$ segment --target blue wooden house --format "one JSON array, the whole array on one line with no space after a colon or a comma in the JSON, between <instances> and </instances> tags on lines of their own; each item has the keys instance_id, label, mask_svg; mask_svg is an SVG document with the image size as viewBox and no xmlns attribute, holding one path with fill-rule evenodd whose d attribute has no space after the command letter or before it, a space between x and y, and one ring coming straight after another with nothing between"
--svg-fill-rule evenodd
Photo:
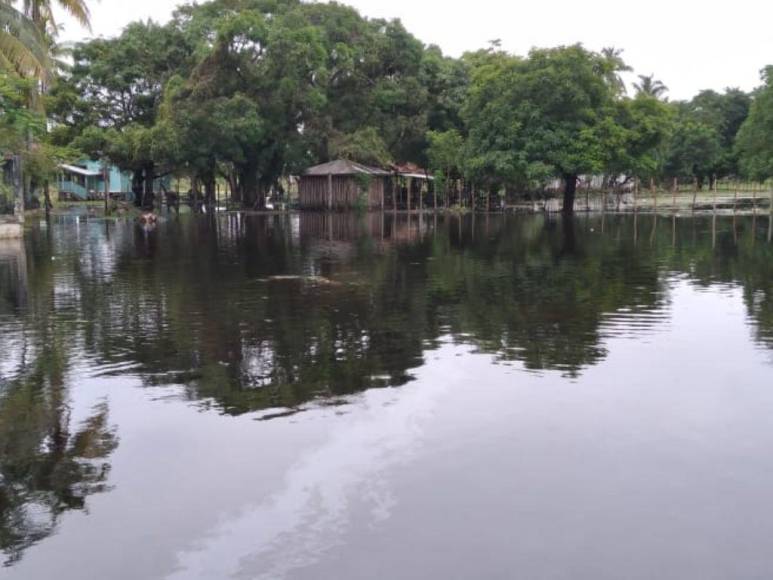
<instances>
[{"instance_id":1,"label":"blue wooden house","mask_svg":"<svg viewBox=\"0 0 773 580\"><path fill-rule=\"evenodd\" d=\"M60 173L58 183L59 199L80 201L102 199L104 198L105 185L102 161L84 160L73 164L60 164ZM132 190L132 172L124 171L112 164L108 169L109 190L111 197L131 201L134 197ZM168 178L155 179L154 186L155 193L161 193L164 187L168 188L169 184Z\"/></svg>"}]
</instances>

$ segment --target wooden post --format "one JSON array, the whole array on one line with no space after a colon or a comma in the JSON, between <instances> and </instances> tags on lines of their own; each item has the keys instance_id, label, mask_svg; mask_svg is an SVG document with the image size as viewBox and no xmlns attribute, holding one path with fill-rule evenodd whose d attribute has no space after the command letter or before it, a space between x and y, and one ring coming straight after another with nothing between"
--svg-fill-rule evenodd
<instances>
[{"instance_id":1,"label":"wooden post","mask_svg":"<svg viewBox=\"0 0 773 580\"><path fill-rule=\"evenodd\" d=\"M329 211L332 211L333 205L333 176L331 172L328 176L327 190L328 198L327 203Z\"/></svg>"},{"instance_id":2,"label":"wooden post","mask_svg":"<svg viewBox=\"0 0 773 580\"><path fill-rule=\"evenodd\" d=\"M407 209L409 213L412 211L412 180L410 177L405 179L407 184L406 188L407 194Z\"/></svg>"},{"instance_id":3,"label":"wooden post","mask_svg":"<svg viewBox=\"0 0 773 580\"><path fill-rule=\"evenodd\" d=\"M676 200L679 187L678 179L679 178L675 177L673 183L673 195L672 204L674 212L678 211L677 210L677 204Z\"/></svg>"},{"instance_id":4,"label":"wooden post","mask_svg":"<svg viewBox=\"0 0 773 580\"><path fill-rule=\"evenodd\" d=\"M672 218L672 247L676 247L676 228L677 218L675 213Z\"/></svg>"},{"instance_id":5,"label":"wooden post","mask_svg":"<svg viewBox=\"0 0 773 580\"><path fill-rule=\"evenodd\" d=\"M634 245L636 246L638 242L638 212L634 211Z\"/></svg>"},{"instance_id":6,"label":"wooden post","mask_svg":"<svg viewBox=\"0 0 773 580\"><path fill-rule=\"evenodd\" d=\"M653 215L654 218L653 223L653 227L651 231L650 242L650 246L653 246L656 238L656 234L658 221L658 215L656 211Z\"/></svg>"},{"instance_id":7,"label":"wooden post","mask_svg":"<svg viewBox=\"0 0 773 580\"><path fill-rule=\"evenodd\" d=\"M657 211L658 207L657 190L655 183L655 181L653 177L651 177L650 182L650 187L653 197L654 210Z\"/></svg>"},{"instance_id":8,"label":"wooden post","mask_svg":"<svg viewBox=\"0 0 773 580\"><path fill-rule=\"evenodd\" d=\"M433 197L434 212L437 213L438 206L437 201L437 185L435 182L432 183Z\"/></svg>"},{"instance_id":9,"label":"wooden post","mask_svg":"<svg viewBox=\"0 0 773 580\"><path fill-rule=\"evenodd\" d=\"M734 207L733 209L735 213L737 210L739 191L739 186L734 187Z\"/></svg>"},{"instance_id":10,"label":"wooden post","mask_svg":"<svg viewBox=\"0 0 773 580\"><path fill-rule=\"evenodd\" d=\"M733 219L733 231L734 245L736 245L737 247L738 241L737 220L737 216L734 212Z\"/></svg>"},{"instance_id":11,"label":"wooden post","mask_svg":"<svg viewBox=\"0 0 773 580\"><path fill-rule=\"evenodd\" d=\"M419 209L422 214L423 214L424 206L424 187L425 183L422 179L419 182Z\"/></svg>"},{"instance_id":12,"label":"wooden post","mask_svg":"<svg viewBox=\"0 0 773 580\"><path fill-rule=\"evenodd\" d=\"M638 177L635 179L633 196L634 206L634 212L636 212L638 208L637 207L637 201L640 184L639 178Z\"/></svg>"},{"instance_id":13,"label":"wooden post","mask_svg":"<svg viewBox=\"0 0 773 580\"><path fill-rule=\"evenodd\" d=\"M108 163L107 159L103 159L104 200L104 212L106 217L109 213L109 208L110 186L110 172Z\"/></svg>"},{"instance_id":14,"label":"wooden post","mask_svg":"<svg viewBox=\"0 0 773 580\"><path fill-rule=\"evenodd\" d=\"M713 210L716 214L717 206L717 195L718 181L716 176L714 176L713 180L714 184L713 191Z\"/></svg>"},{"instance_id":15,"label":"wooden post","mask_svg":"<svg viewBox=\"0 0 773 580\"><path fill-rule=\"evenodd\" d=\"M395 174L394 179L392 183L392 198L393 212L397 212L397 196L399 189L399 178L397 174ZM394 220L393 222L393 228L394 226Z\"/></svg>"},{"instance_id":16,"label":"wooden post","mask_svg":"<svg viewBox=\"0 0 773 580\"><path fill-rule=\"evenodd\" d=\"M769 196L770 196L769 209L769 214L770 212L773 216L773 189L771 189Z\"/></svg>"},{"instance_id":17,"label":"wooden post","mask_svg":"<svg viewBox=\"0 0 773 580\"><path fill-rule=\"evenodd\" d=\"M693 185L694 187L693 195L692 210L694 212L696 208L698 189L698 178L696 177L695 176Z\"/></svg>"},{"instance_id":18,"label":"wooden post","mask_svg":"<svg viewBox=\"0 0 773 580\"><path fill-rule=\"evenodd\" d=\"M771 212L769 216L768 237L767 241L770 243L773 241L773 212Z\"/></svg>"},{"instance_id":19,"label":"wooden post","mask_svg":"<svg viewBox=\"0 0 773 580\"><path fill-rule=\"evenodd\" d=\"M475 198L476 196L475 185L473 182L470 186L471 204L471 209L474 215L474 213L476 209Z\"/></svg>"}]
</instances>

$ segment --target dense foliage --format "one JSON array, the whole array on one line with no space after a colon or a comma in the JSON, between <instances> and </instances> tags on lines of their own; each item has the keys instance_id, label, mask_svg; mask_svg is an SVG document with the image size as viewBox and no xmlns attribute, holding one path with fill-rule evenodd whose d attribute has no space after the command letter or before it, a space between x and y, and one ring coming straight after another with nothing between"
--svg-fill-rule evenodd
<instances>
[{"instance_id":1,"label":"dense foliage","mask_svg":"<svg viewBox=\"0 0 773 580\"><path fill-rule=\"evenodd\" d=\"M447 201L473 196L495 197L549 192L563 186L565 211L572 211L576 185L583 176L602 176L609 187L641 179L670 183L674 179L702 185L727 177L768 178L771 174L770 118L773 114L769 70L758 93L703 91L689 102L668 102L666 86L652 75L640 75L629 97L620 74L630 70L616 48L595 52L578 45L534 50L522 58L500 50L499 43L454 60L413 37L398 20L368 19L345 5L294 0L218 0L180 7L168 24L131 23L118 38L92 40L75 46L70 70L56 69L57 50L50 21L50 1L39 0L36 11L17 12L5 3L0 15L6 23L0 42L3 71L2 147L13 151L30 138L8 89L31 77L45 87L45 98L21 102L21 108L40 115L46 106L50 131L43 141L56 151L107 159L133 173L133 188L139 203L152 203L154 178L167 175L190 178L193 192L212 202L217 182L228 183L232 202L249 207L261 207L270 193L282 194L287 178L310 165L342 157L377 166L411 162L427 167L437 176L437 193ZM89 14L82 0L61 1L86 24Z\"/></svg>"}]
</instances>

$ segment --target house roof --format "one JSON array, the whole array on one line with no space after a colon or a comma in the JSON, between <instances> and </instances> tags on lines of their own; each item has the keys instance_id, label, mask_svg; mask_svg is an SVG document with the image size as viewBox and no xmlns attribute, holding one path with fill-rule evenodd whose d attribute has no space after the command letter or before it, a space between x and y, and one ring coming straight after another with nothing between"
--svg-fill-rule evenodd
<instances>
[{"instance_id":1,"label":"house roof","mask_svg":"<svg viewBox=\"0 0 773 580\"><path fill-rule=\"evenodd\" d=\"M366 166L352 161L341 159L306 169L305 176L317 176L338 175L345 176L361 174L379 176L389 176L390 172L380 169Z\"/></svg>"},{"instance_id":2,"label":"house roof","mask_svg":"<svg viewBox=\"0 0 773 580\"><path fill-rule=\"evenodd\" d=\"M429 175L427 171L414 163L409 162L402 164L396 164L392 166L394 172L403 177L418 179L428 180L432 181L434 178Z\"/></svg>"},{"instance_id":3,"label":"house roof","mask_svg":"<svg viewBox=\"0 0 773 580\"><path fill-rule=\"evenodd\" d=\"M61 164L59 167L64 171L88 177L97 177L102 175L102 173L97 171L92 171L78 166L66 164Z\"/></svg>"}]
</instances>

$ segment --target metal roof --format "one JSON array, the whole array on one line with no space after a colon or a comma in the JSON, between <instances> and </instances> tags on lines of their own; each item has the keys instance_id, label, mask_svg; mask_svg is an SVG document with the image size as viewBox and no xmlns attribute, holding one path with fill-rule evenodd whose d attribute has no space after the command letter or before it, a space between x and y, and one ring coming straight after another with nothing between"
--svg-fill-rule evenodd
<instances>
[{"instance_id":1,"label":"metal roof","mask_svg":"<svg viewBox=\"0 0 773 580\"><path fill-rule=\"evenodd\" d=\"M66 164L61 164L59 167L63 170L68 172L73 173L84 176L91 177L98 177L102 175L102 172L88 170L82 167Z\"/></svg>"},{"instance_id":2,"label":"metal roof","mask_svg":"<svg viewBox=\"0 0 773 580\"><path fill-rule=\"evenodd\" d=\"M434 177L430 175L423 173L405 173L401 172L397 174L402 177L425 180L434 181Z\"/></svg>"},{"instance_id":3,"label":"metal roof","mask_svg":"<svg viewBox=\"0 0 773 580\"><path fill-rule=\"evenodd\" d=\"M312 167L306 170L304 175L309 176L345 175L353 175L362 174L378 176L390 176L390 172L380 169L371 167L347 160L336 160L331 162Z\"/></svg>"}]
</instances>

